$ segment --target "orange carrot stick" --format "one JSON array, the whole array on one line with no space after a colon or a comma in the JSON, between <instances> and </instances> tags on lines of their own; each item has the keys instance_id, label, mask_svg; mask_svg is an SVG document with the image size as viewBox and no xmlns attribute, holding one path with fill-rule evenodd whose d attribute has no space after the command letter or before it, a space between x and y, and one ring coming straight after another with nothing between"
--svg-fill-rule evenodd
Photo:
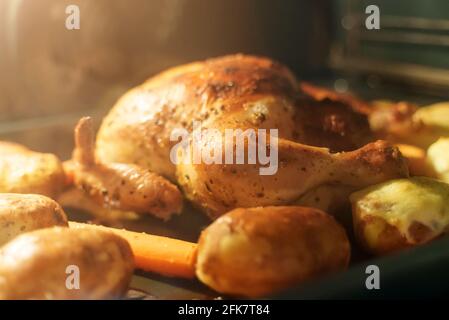
<instances>
[{"instance_id":1,"label":"orange carrot stick","mask_svg":"<svg viewBox=\"0 0 449 320\"><path fill-rule=\"evenodd\" d=\"M122 237L128 241L133 252L136 267L145 271L153 272L168 276L191 278L195 278L195 263L197 244L180 240L159 236L152 235L125 230L96 225L74 222L69 222L70 228L88 228L105 230L110 231Z\"/></svg>"}]
</instances>

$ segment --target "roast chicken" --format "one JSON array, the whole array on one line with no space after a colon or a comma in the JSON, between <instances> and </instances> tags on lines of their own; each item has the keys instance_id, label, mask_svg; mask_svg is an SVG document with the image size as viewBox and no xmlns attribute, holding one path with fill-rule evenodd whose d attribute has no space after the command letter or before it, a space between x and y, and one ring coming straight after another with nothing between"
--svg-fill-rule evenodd
<instances>
[{"instance_id":1,"label":"roast chicken","mask_svg":"<svg viewBox=\"0 0 449 320\"><path fill-rule=\"evenodd\" d=\"M242 55L232 55L176 67L161 73L125 94L104 119L97 136L95 153L98 160L103 163L122 163L135 165L165 177L178 184L182 189L187 198L214 219L233 208L292 204L322 186L349 192L390 179L408 176L408 168L398 149L383 141L373 142L365 106L342 99L320 98L313 94L313 90L306 90L285 66L266 58ZM275 137L269 136L263 141L258 141L268 153L277 151L278 166L276 172L270 175L261 175L260 170L266 163L223 164L188 161L173 162L170 156L179 141L171 139L175 130L185 130L193 134L195 120L201 122L201 129L215 129L222 133L229 129L278 129L277 148L270 151L270 142ZM199 145L190 140L187 150L222 144L222 150L235 150L236 140L205 140ZM251 144L248 139L245 146L247 152Z\"/></svg>"}]
</instances>

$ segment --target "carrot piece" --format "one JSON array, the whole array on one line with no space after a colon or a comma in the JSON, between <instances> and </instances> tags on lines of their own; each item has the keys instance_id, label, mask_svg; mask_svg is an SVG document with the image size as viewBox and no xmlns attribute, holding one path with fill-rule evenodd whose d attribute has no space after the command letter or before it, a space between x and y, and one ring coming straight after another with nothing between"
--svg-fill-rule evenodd
<instances>
[{"instance_id":1,"label":"carrot piece","mask_svg":"<svg viewBox=\"0 0 449 320\"><path fill-rule=\"evenodd\" d=\"M158 273L166 276L170 276L186 278L195 278L195 264L197 244L180 240L159 236L125 230L90 224L74 222L70 221L68 225L72 228L88 228L105 230L110 231L122 237L128 241L133 252L135 261L136 268L146 271Z\"/></svg>"}]
</instances>

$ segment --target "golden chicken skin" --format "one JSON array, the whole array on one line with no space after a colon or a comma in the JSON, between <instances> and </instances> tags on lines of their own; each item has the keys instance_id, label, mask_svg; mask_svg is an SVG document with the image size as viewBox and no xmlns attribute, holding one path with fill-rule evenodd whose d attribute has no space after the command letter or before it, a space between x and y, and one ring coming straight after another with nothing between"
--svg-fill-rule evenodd
<instances>
[{"instance_id":1,"label":"golden chicken skin","mask_svg":"<svg viewBox=\"0 0 449 320\"><path fill-rule=\"evenodd\" d=\"M449 185L434 179L423 177L413 177L408 179L401 179L393 180L353 193L350 198L352 203L354 228L358 243L368 252L378 255L386 254L425 243L437 238L449 231Z\"/></svg>"},{"instance_id":2,"label":"golden chicken skin","mask_svg":"<svg viewBox=\"0 0 449 320\"><path fill-rule=\"evenodd\" d=\"M44 195L54 199L57 197L64 187L65 181L65 177L62 164L58 158L53 154L34 152L21 145L13 143L0 141L0 192L5 193L32 193Z\"/></svg>"},{"instance_id":3,"label":"golden chicken skin","mask_svg":"<svg viewBox=\"0 0 449 320\"><path fill-rule=\"evenodd\" d=\"M133 271L133 256L127 241L110 232L99 230L83 230L60 227L55 227L29 232L19 236L0 248L0 299L12 300L21 299L108 299L121 297L127 290ZM77 272L79 280L67 280L70 274Z\"/></svg>"},{"instance_id":4,"label":"golden chicken skin","mask_svg":"<svg viewBox=\"0 0 449 320\"><path fill-rule=\"evenodd\" d=\"M250 297L261 297L298 284L322 275L345 269L349 263L350 255L350 245L344 229L329 215L317 209L302 207L288 206L290 207L265 207L245 209L236 209L224 215L215 221L202 233L199 241L196 268L197 277L204 283L219 292L231 295Z\"/></svg>"}]
</instances>

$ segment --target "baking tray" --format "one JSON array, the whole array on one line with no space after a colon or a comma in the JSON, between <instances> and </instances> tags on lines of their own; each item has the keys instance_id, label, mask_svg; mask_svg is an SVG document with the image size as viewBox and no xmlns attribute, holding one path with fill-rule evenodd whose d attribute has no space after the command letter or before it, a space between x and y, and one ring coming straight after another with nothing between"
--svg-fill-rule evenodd
<instances>
[{"instance_id":1,"label":"baking tray","mask_svg":"<svg viewBox=\"0 0 449 320\"><path fill-rule=\"evenodd\" d=\"M353 246L350 270L315 280L272 297L278 299L332 299L385 298L449 296L449 239L442 239L427 245L409 250L392 256L375 259L365 255ZM69 158L73 149L73 129L80 116L89 115L95 119L97 126L107 110L94 110L77 113L20 121L0 123L0 139L21 143L34 150L54 153L64 160ZM136 271L132 279L127 299L209 299L226 298L209 289L198 281L165 277L151 273ZM201 232L210 222L206 216L186 203L183 213L174 217L166 223L151 216L144 216L138 219L121 221L116 227L189 241L196 242ZM379 267L381 290L368 290L365 285L366 275L365 268L372 263ZM434 102L434 98L404 96L395 91L382 90L382 98L404 99L425 103ZM65 208L70 220L87 221L93 218L86 213L70 208ZM354 88L365 96L373 97L373 92L366 91L366 87ZM334 79L327 78L317 83L331 87ZM350 225L350 211L343 218L343 224ZM349 229L349 238L353 236ZM361 83L356 81L357 86Z\"/></svg>"}]
</instances>

